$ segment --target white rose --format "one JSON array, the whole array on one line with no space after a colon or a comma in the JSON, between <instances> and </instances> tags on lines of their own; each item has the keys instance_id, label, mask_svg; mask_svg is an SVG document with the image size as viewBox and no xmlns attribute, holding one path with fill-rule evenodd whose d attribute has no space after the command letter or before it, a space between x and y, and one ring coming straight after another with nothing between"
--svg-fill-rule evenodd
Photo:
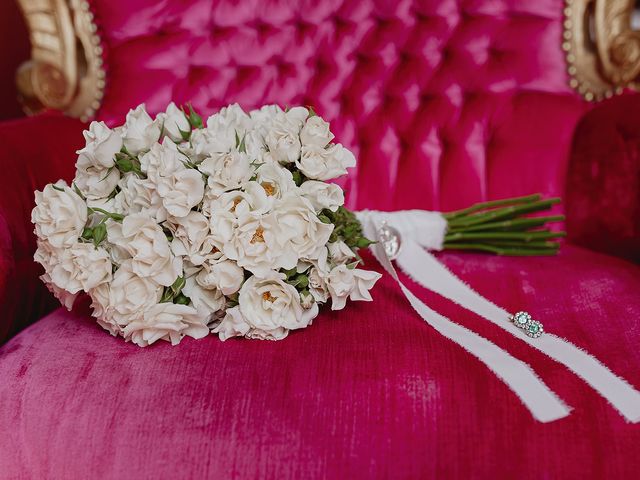
<instances>
[{"instance_id":1,"label":"white rose","mask_svg":"<svg viewBox=\"0 0 640 480\"><path fill-rule=\"evenodd\" d=\"M205 159L198 167L201 172L208 176L208 186L214 194L220 194L226 191L233 190L241 187L250 180L254 172L247 154L236 150L232 150L231 152L225 153L214 154L210 157Z\"/></svg>"},{"instance_id":2,"label":"white rose","mask_svg":"<svg viewBox=\"0 0 640 480\"><path fill-rule=\"evenodd\" d=\"M211 236L211 241L215 247L214 250L222 251L225 245L232 241L237 225L237 219L234 213L231 211L220 209L210 211L209 225Z\"/></svg>"},{"instance_id":3,"label":"white rose","mask_svg":"<svg viewBox=\"0 0 640 480\"><path fill-rule=\"evenodd\" d=\"M315 115L308 118L305 123L300 133L300 138L303 145L315 145L323 148L327 146L335 136L330 131L330 125L319 116Z\"/></svg>"},{"instance_id":4,"label":"white rose","mask_svg":"<svg viewBox=\"0 0 640 480\"><path fill-rule=\"evenodd\" d=\"M254 181L246 182L243 190L236 190L222 194L206 206L205 210L212 216L221 211L230 213L237 217L241 217L251 213L257 215L268 212L270 205L267 197L267 193L261 185Z\"/></svg>"},{"instance_id":5,"label":"white rose","mask_svg":"<svg viewBox=\"0 0 640 480\"><path fill-rule=\"evenodd\" d=\"M224 153L228 152L236 147L236 138L235 131L231 128L227 126L220 126L217 131L209 128L193 129L190 140L189 156L197 163L216 153Z\"/></svg>"},{"instance_id":6,"label":"white rose","mask_svg":"<svg viewBox=\"0 0 640 480\"><path fill-rule=\"evenodd\" d=\"M151 119L145 108L145 104L141 104L134 110L130 110L126 117L126 122L123 129L123 139L124 145L130 154L136 155L151 148L153 144L159 141L161 130L160 123Z\"/></svg>"},{"instance_id":7,"label":"white rose","mask_svg":"<svg viewBox=\"0 0 640 480\"><path fill-rule=\"evenodd\" d=\"M114 191L120 179L120 172L115 168L108 168L101 165L92 163L90 157L81 154L77 159L74 183L86 198L92 200L106 198Z\"/></svg>"},{"instance_id":8,"label":"white rose","mask_svg":"<svg viewBox=\"0 0 640 480\"><path fill-rule=\"evenodd\" d=\"M57 248L67 247L73 245L81 235L87 221L87 206L84 200L63 182L59 181L55 184L50 184L45 187L42 192L36 190L35 195L36 205L32 211L31 219L35 226L35 232L38 237L46 240L53 246Z\"/></svg>"},{"instance_id":9,"label":"white rose","mask_svg":"<svg viewBox=\"0 0 640 480\"><path fill-rule=\"evenodd\" d=\"M227 309L224 317L212 331L214 333L219 335L220 340L224 341L230 338L244 335L249 331L250 327L242 315L238 306Z\"/></svg>"},{"instance_id":10,"label":"white rose","mask_svg":"<svg viewBox=\"0 0 640 480\"><path fill-rule=\"evenodd\" d=\"M273 119L268 132L265 137L265 142L269 149L269 151L275 160L284 163L291 163L297 161L300 155L301 148L300 135L300 131L305 118L308 114L308 111L302 107L297 107L286 112L278 112Z\"/></svg>"},{"instance_id":11,"label":"white rose","mask_svg":"<svg viewBox=\"0 0 640 480\"><path fill-rule=\"evenodd\" d=\"M109 307L110 303L110 285L106 283L98 286L98 287L92 289L88 292L92 301L91 306L93 314L98 324L112 335L115 336L122 335L122 329L111 314Z\"/></svg>"},{"instance_id":12,"label":"white rose","mask_svg":"<svg viewBox=\"0 0 640 480\"><path fill-rule=\"evenodd\" d=\"M179 171L185 169L184 163L189 160L186 156L179 152L177 146L169 140L165 139L162 143L154 143L149 151L140 156L140 165L141 169L154 184L158 184L166 177L170 176Z\"/></svg>"},{"instance_id":13,"label":"white rose","mask_svg":"<svg viewBox=\"0 0 640 480\"><path fill-rule=\"evenodd\" d=\"M264 135L262 132L263 129L261 125L261 128L248 131L245 135L243 140L245 146L245 150L248 156L253 159L256 159L257 163L262 163L268 160L272 160L266 146Z\"/></svg>"},{"instance_id":14,"label":"white rose","mask_svg":"<svg viewBox=\"0 0 640 480\"><path fill-rule=\"evenodd\" d=\"M239 138L243 137L245 133L251 129L253 122L249 115L247 115L239 105L236 103L225 107L224 107L217 113L211 116L207 120L207 129L215 131L230 129L236 132Z\"/></svg>"},{"instance_id":15,"label":"white rose","mask_svg":"<svg viewBox=\"0 0 640 480\"><path fill-rule=\"evenodd\" d=\"M355 166L355 158L351 152L340 144L332 145L325 149L314 145L303 145L300 160L296 162L296 165L305 176L311 179L326 181L343 175L347 173L346 169Z\"/></svg>"},{"instance_id":16,"label":"white rose","mask_svg":"<svg viewBox=\"0 0 640 480\"><path fill-rule=\"evenodd\" d=\"M169 214L175 217L185 217L192 208L201 202L204 194L204 182L200 173L194 169L188 169L185 165L189 160L186 156L179 152L175 144L169 140L165 139L162 144L154 144L150 151L145 154L140 158L141 170L147 174L149 182L153 185L155 190L162 201L163 206Z\"/></svg>"},{"instance_id":17,"label":"white rose","mask_svg":"<svg viewBox=\"0 0 640 480\"><path fill-rule=\"evenodd\" d=\"M206 314L208 318L215 313L225 308L226 300L221 291L214 289L210 289L204 288L197 283L195 276L186 278L184 287L182 291L191 301L193 305L197 310Z\"/></svg>"},{"instance_id":18,"label":"white rose","mask_svg":"<svg viewBox=\"0 0 640 480\"><path fill-rule=\"evenodd\" d=\"M83 157L87 157L87 163L100 166L107 169L114 166L115 154L121 151L123 143L121 135L119 131L109 129L104 122L100 122L92 121L88 129L83 132L86 143L85 147L75 152Z\"/></svg>"},{"instance_id":19,"label":"white rose","mask_svg":"<svg viewBox=\"0 0 640 480\"><path fill-rule=\"evenodd\" d=\"M131 257L131 268L136 275L150 278L162 285L170 287L182 272L182 259L173 255L166 237L163 231L155 221L143 214L133 214L125 217L121 224L111 221L107 221L108 241L116 246Z\"/></svg>"},{"instance_id":20,"label":"white rose","mask_svg":"<svg viewBox=\"0 0 640 480\"><path fill-rule=\"evenodd\" d=\"M67 310L71 310L76 300L79 295L79 292L73 294L64 289L57 286L51 281L49 274L45 273L39 277L43 282L47 288L55 297Z\"/></svg>"},{"instance_id":21,"label":"white rose","mask_svg":"<svg viewBox=\"0 0 640 480\"><path fill-rule=\"evenodd\" d=\"M120 192L113 198L113 213L118 213L126 215L137 213L144 213L158 222L164 221L167 217L167 213L162 202L162 198L158 195L155 184L147 179L142 179L131 173L128 173L119 181Z\"/></svg>"},{"instance_id":22,"label":"white rose","mask_svg":"<svg viewBox=\"0 0 640 480\"><path fill-rule=\"evenodd\" d=\"M174 217L185 217L190 213L192 208L199 204L202 201L204 193L204 184L201 173L196 170L192 169L186 169L177 172L157 185L157 190L158 194L162 199L162 203L167 212Z\"/></svg>"},{"instance_id":23,"label":"white rose","mask_svg":"<svg viewBox=\"0 0 640 480\"><path fill-rule=\"evenodd\" d=\"M204 288L220 290L224 295L231 295L237 292L244 281L244 271L233 261L227 259L223 259L213 263L209 263L205 264L203 269L199 272L196 278L197 283Z\"/></svg>"},{"instance_id":24,"label":"white rose","mask_svg":"<svg viewBox=\"0 0 640 480\"><path fill-rule=\"evenodd\" d=\"M35 261L42 265L47 273L50 272L58 261L58 259L63 253L64 249L55 247L49 243L48 239L42 239L38 238L36 241L37 243L37 247L33 257Z\"/></svg>"},{"instance_id":25,"label":"white rose","mask_svg":"<svg viewBox=\"0 0 640 480\"><path fill-rule=\"evenodd\" d=\"M318 212L325 208L335 212L338 208L344 204L344 194L342 188L335 184L322 182L320 181L308 180L301 184L300 188L300 192L302 196L310 201L314 209Z\"/></svg>"},{"instance_id":26,"label":"white rose","mask_svg":"<svg viewBox=\"0 0 640 480\"><path fill-rule=\"evenodd\" d=\"M349 268L347 265L343 264L332 269L329 273L327 280L327 286L332 299L332 310L339 310L345 307L347 297L355 301L361 300L372 301L369 291L381 276L379 273L371 271L354 268Z\"/></svg>"},{"instance_id":27,"label":"white rose","mask_svg":"<svg viewBox=\"0 0 640 480\"><path fill-rule=\"evenodd\" d=\"M309 284L308 288L311 294L316 301L317 302L323 303L327 301L329 297L329 293L324 274L323 274L319 268L314 267L309 271L308 278Z\"/></svg>"},{"instance_id":28,"label":"white rose","mask_svg":"<svg viewBox=\"0 0 640 480\"><path fill-rule=\"evenodd\" d=\"M193 159L197 163L214 154L227 153L238 147L238 143L251 128L253 122L247 114L236 104L224 108L207 119L205 128L193 130L190 140L191 150L194 155Z\"/></svg>"},{"instance_id":29,"label":"white rose","mask_svg":"<svg viewBox=\"0 0 640 480\"><path fill-rule=\"evenodd\" d=\"M222 246L223 253L230 259L236 261L239 266L250 271L255 275L262 276L266 275L273 269L285 268L290 269L297 265L298 256L292 249L287 247L287 239L282 236L278 227L278 219L272 214L261 216L247 215L237 220L237 226L234 230L231 240Z\"/></svg>"},{"instance_id":30,"label":"white rose","mask_svg":"<svg viewBox=\"0 0 640 480\"><path fill-rule=\"evenodd\" d=\"M172 232L174 237L171 243L171 249L175 255L182 256L189 260L193 265L202 265L206 258L212 251L214 247L209 235L209 221L201 212L191 211L184 217L171 219L169 223L169 228Z\"/></svg>"},{"instance_id":31,"label":"white rose","mask_svg":"<svg viewBox=\"0 0 640 480\"><path fill-rule=\"evenodd\" d=\"M253 276L248 279L240 290L239 299L239 307L242 315L251 328L247 335L253 338L263 338L281 339L287 336L289 330L303 328L309 325L318 312L317 304L314 308L306 310L302 308L299 294L295 288L284 281L285 275L276 272L272 272L267 276L260 278Z\"/></svg>"},{"instance_id":32,"label":"white rose","mask_svg":"<svg viewBox=\"0 0 640 480\"><path fill-rule=\"evenodd\" d=\"M276 163L265 163L258 168L256 172L257 178L257 182L262 186L265 191L267 196L278 199L288 192L294 190L296 186L291 172L285 168Z\"/></svg>"},{"instance_id":33,"label":"white rose","mask_svg":"<svg viewBox=\"0 0 640 480\"><path fill-rule=\"evenodd\" d=\"M340 241L329 243L328 246L328 250L332 260L336 264L341 264L347 262L356 256L349 246L343 241L339 240Z\"/></svg>"},{"instance_id":34,"label":"white rose","mask_svg":"<svg viewBox=\"0 0 640 480\"><path fill-rule=\"evenodd\" d=\"M254 128L259 131L265 136L267 134L270 127L273 122L278 115L285 112L277 105L266 105L258 109L252 110L249 115L253 122Z\"/></svg>"},{"instance_id":35,"label":"white rose","mask_svg":"<svg viewBox=\"0 0 640 480\"><path fill-rule=\"evenodd\" d=\"M318 259L334 228L334 224L325 224L319 220L310 202L295 193L290 193L281 199L274 208L278 229L278 237L280 241L286 241L287 245L298 257L313 260Z\"/></svg>"},{"instance_id":36,"label":"white rose","mask_svg":"<svg viewBox=\"0 0 640 480\"><path fill-rule=\"evenodd\" d=\"M159 339L170 341L173 345L177 345L185 335L197 339L205 337L209 332L207 325L207 316L190 306L168 303L159 303L144 311L142 315L129 323L124 329L125 338L142 347L149 346Z\"/></svg>"},{"instance_id":37,"label":"white rose","mask_svg":"<svg viewBox=\"0 0 640 480\"><path fill-rule=\"evenodd\" d=\"M103 247L96 247L92 244L79 242L62 251L53 267L49 273L52 282L59 287L68 291L73 294L82 291L86 292L100 285L111 281L112 271L112 264L108 253Z\"/></svg>"},{"instance_id":38,"label":"white rose","mask_svg":"<svg viewBox=\"0 0 640 480\"><path fill-rule=\"evenodd\" d=\"M133 271L132 261L128 260L121 265L116 271L113 276L113 280L110 284L108 306L103 306L107 314L121 326L125 326L133 319L141 315L146 310L159 302L162 296L163 291L163 287L151 279L146 277L141 277Z\"/></svg>"},{"instance_id":39,"label":"white rose","mask_svg":"<svg viewBox=\"0 0 640 480\"><path fill-rule=\"evenodd\" d=\"M182 132L190 132L191 128L190 124L184 112L176 106L174 102L171 102L167 107L166 111L158 115L156 120L163 128L163 133L175 142L183 142Z\"/></svg>"}]
</instances>

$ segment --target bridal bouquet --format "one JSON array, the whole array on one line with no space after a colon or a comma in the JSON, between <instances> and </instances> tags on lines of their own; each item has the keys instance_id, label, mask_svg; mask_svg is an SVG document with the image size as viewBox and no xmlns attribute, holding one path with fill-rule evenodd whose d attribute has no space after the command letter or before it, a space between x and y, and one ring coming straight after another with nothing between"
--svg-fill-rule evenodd
<instances>
[{"instance_id":1,"label":"bridal bouquet","mask_svg":"<svg viewBox=\"0 0 640 480\"><path fill-rule=\"evenodd\" d=\"M319 307L330 300L333 310L343 309L347 300L372 300L369 292L381 274L359 268L358 249L369 245L354 214L345 209L343 189L327 181L345 174L356 163L352 153L334 140L328 124L311 110L300 107L283 110L274 104L246 114L237 104L227 107L204 121L190 107L187 113L172 104L153 120L142 105L129 112L124 125L110 130L103 122L93 122L84 134L87 145L78 152L75 178L70 186L61 180L36 193L36 205L32 213L38 247L34 258L46 269L41 279L68 309L83 291L91 297L93 314L103 328L143 347L162 339L177 345L185 335L200 339L212 331L223 340L237 336L276 340L286 337L289 331L309 326L318 313Z\"/></svg>"},{"instance_id":2,"label":"bridal bouquet","mask_svg":"<svg viewBox=\"0 0 640 480\"><path fill-rule=\"evenodd\" d=\"M363 235L363 224L391 215L404 237L416 236L421 246L432 249L472 249L507 255L540 255L557 253L558 243L552 240L564 233L538 228L563 217L522 217L550 207L559 199L544 200L538 195L482 203L457 212L351 212L345 208L343 190L329 181L345 174L356 163L352 153L334 140L328 124L311 109L300 107L283 110L274 104L246 113L236 104L224 108L204 121L190 106L187 111L171 104L153 120L142 105L128 113L125 124L112 130L102 122L93 122L85 133L86 146L77 152L76 174L71 186L60 180L37 193L32 215L38 246L34 259L44 267L43 282L68 309L83 292L91 298L93 314L99 324L110 332L144 347L162 338L176 344L186 335L199 339L213 331L223 340L236 336L277 340L286 337L289 331L310 325L322 305L330 300L333 311L344 308L347 300L372 300L369 292L381 274L359 268L358 250L373 243Z\"/></svg>"},{"instance_id":3,"label":"bridal bouquet","mask_svg":"<svg viewBox=\"0 0 640 480\"><path fill-rule=\"evenodd\" d=\"M237 105L228 106L205 121L189 107L187 111L171 104L153 120L142 105L129 112L124 125L110 130L103 122L93 122L85 133L86 146L77 152L76 174L71 186L61 180L35 193L36 205L31 214L38 242L34 259L44 267L43 282L69 310L79 295L89 295L95 320L112 334L143 347L162 339L177 345L185 335L200 339L213 332L223 340L233 337L280 340L292 330L307 327L330 300L333 311L344 308L347 300L371 300L370 291L381 275L361 268L358 250L366 246L398 285L411 307L427 324L486 364L520 399L538 421L547 422L568 416L570 408L523 362L486 339L431 309L405 286L394 264L418 285L451 300L548 355L584 379L629 421L640 422L640 393L583 350L544 329L542 323L524 310L513 314L490 301L453 274L426 250L476 250L501 255L554 255L565 232L551 231L546 224L564 217L532 215L550 208L560 200L536 195L489 201L448 213L419 210L351 212L345 208L342 188L328 181L345 174L356 162L351 152L334 140L328 124L310 109L299 107L283 110L274 104L246 113Z\"/></svg>"}]
</instances>

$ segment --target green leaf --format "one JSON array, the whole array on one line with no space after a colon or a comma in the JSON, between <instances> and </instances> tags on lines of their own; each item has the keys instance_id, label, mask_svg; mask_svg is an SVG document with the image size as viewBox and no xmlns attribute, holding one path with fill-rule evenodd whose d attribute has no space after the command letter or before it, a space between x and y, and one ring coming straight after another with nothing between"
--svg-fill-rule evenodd
<instances>
[{"instance_id":1,"label":"green leaf","mask_svg":"<svg viewBox=\"0 0 640 480\"><path fill-rule=\"evenodd\" d=\"M175 296L176 295L180 294L186 283L185 277L181 276L179 276L171 286L170 288L173 292Z\"/></svg>"},{"instance_id":2,"label":"green leaf","mask_svg":"<svg viewBox=\"0 0 640 480\"><path fill-rule=\"evenodd\" d=\"M356 244L355 244L357 248L366 248L375 243L377 242L370 240L365 237L360 237L356 242Z\"/></svg>"},{"instance_id":3,"label":"green leaf","mask_svg":"<svg viewBox=\"0 0 640 480\"><path fill-rule=\"evenodd\" d=\"M190 298L181 293L180 293L173 299L173 303L181 305L188 305L190 302Z\"/></svg>"},{"instance_id":4,"label":"green leaf","mask_svg":"<svg viewBox=\"0 0 640 480\"><path fill-rule=\"evenodd\" d=\"M304 274L299 274L295 276L287 279L286 282L293 286L297 288L307 288L308 286L309 281L308 280L308 276Z\"/></svg>"},{"instance_id":5,"label":"green leaf","mask_svg":"<svg viewBox=\"0 0 640 480\"><path fill-rule=\"evenodd\" d=\"M290 278L297 274L297 270L294 266L294 268L287 270L282 270L282 271L286 276L288 280Z\"/></svg>"},{"instance_id":6,"label":"green leaf","mask_svg":"<svg viewBox=\"0 0 640 480\"><path fill-rule=\"evenodd\" d=\"M172 292L171 288L165 287L161 298L160 303L165 303L172 302L172 301L174 297L173 290Z\"/></svg>"},{"instance_id":7,"label":"green leaf","mask_svg":"<svg viewBox=\"0 0 640 480\"><path fill-rule=\"evenodd\" d=\"M361 260L358 260L351 263L347 264L347 268L352 270L356 268L361 262Z\"/></svg>"},{"instance_id":8,"label":"green leaf","mask_svg":"<svg viewBox=\"0 0 640 480\"><path fill-rule=\"evenodd\" d=\"M332 223L330 219L325 215L324 214L320 214L319 216L318 214L318 219L323 223L327 224L331 224Z\"/></svg>"},{"instance_id":9,"label":"green leaf","mask_svg":"<svg viewBox=\"0 0 640 480\"><path fill-rule=\"evenodd\" d=\"M297 187L298 186L299 187L304 181L304 177L300 171L298 170L296 170L292 172L292 174L293 180Z\"/></svg>"},{"instance_id":10,"label":"green leaf","mask_svg":"<svg viewBox=\"0 0 640 480\"><path fill-rule=\"evenodd\" d=\"M120 222L124 219L124 215L116 213L113 213L109 212L97 207L90 207L88 208L91 214L96 212L101 213L106 216L116 221Z\"/></svg>"},{"instance_id":11,"label":"green leaf","mask_svg":"<svg viewBox=\"0 0 640 480\"><path fill-rule=\"evenodd\" d=\"M121 154L117 154L116 157L115 163L117 167L121 172L126 173L133 171L134 167L133 161L132 161L131 157L125 156L119 157L117 156Z\"/></svg>"},{"instance_id":12,"label":"green leaf","mask_svg":"<svg viewBox=\"0 0 640 480\"><path fill-rule=\"evenodd\" d=\"M307 106L309 113L308 117L310 118L318 115L317 114L315 111L312 106Z\"/></svg>"},{"instance_id":13,"label":"green leaf","mask_svg":"<svg viewBox=\"0 0 640 480\"><path fill-rule=\"evenodd\" d=\"M191 134L191 130L189 131L184 131L178 128L179 131L183 140L187 142L190 138Z\"/></svg>"},{"instance_id":14,"label":"green leaf","mask_svg":"<svg viewBox=\"0 0 640 480\"><path fill-rule=\"evenodd\" d=\"M92 239L93 237L93 228L87 227L85 227L81 235L81 238L88 240Z\"/></svg>"},{"instance_id":15,"label":"green leaf","mask_svg":"<svg viewBox=\"0 0 640 480\"><path fill-rule=\"evenodd\" d=\"M203 121L201 116L195 112L195 111L190 103L188 105L189 111L189 115L188 113L187 118L192 128L196 128L200 129L204 127Z\"/></svg>"},{"instance_id":16,"label":"green leaf","mask_svg":"<svg viewBox=\"0 0 640 480\"><path fill-rule=\"evenodd\" d=\"M84 200L86 199L79 189L75 183L75 182L72 183L73 187L73 188L76 194L82 198Z\"/></svg>"},{"instance_id":17,"label":"green leaf","mask_svg":"<svg viewBox=\"0 0 640 480\"><path fill-rule=\"evenodd\" d=\"M96 247L106 238L107 234L107 229L105 224L104 223L100 223L100 224L93 228L93 242Z\"/></svg>"}]
</instances>

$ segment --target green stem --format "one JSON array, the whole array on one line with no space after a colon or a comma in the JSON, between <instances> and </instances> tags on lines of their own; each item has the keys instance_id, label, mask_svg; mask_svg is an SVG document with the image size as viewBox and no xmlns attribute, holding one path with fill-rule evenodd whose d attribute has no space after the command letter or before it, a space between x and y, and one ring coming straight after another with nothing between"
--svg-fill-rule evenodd
<instances>
[{"instance_id":1,"label":"green stem","mask_svg":"<svg viewBox=\"0 0 640 480\"><path fill-rule=\"evenodd\" d=\"M560 247L560 243L556 241L534 241L528 242L520 241L512 240L514 241L504 240L490 240L483 243L489 244L494 246L505 247L514 247L539 248L547 249Z\"/></svg>"},{"instance_id":2,"label":"green stem","mask_svg":"<svg viewBox=\"0 0 640 480\"><path fill-rule=\"evenodd\" d=\"M460 231L468 232L472 231L495 230L517 230L530 228L544 225L545 223L562 221L566 218L562 215L553 216L524 218L519 218L494 222L482 223L477 225L452 227L449 231L451 232Z\"/></svg>"},{"instance_id":3,"label":"green stem","mask_svg":"<svg viewBox=\"0 0 640 480\"><path fill-rule=\"evenodd\" d=\"M446 213L442 215L448 220L462 216L465 216L478 211L500 206L527 203L539 200L543 197L539 194L533 194L533 195L490 201L478 203L470 207L463 209Z\"/></svg>"},{"instance_id":4,"label":"green stem","mask_svg":"<svg viewBox=\"0 0 640 480\"><path fill-rule=\"evenodd\" d=\"M560 202L561 198L553 198L544 200L532 202L523 205L511 206L491 211L484 213L450 221L449 224L451 228L458 227L465 227L515 217L523 214L537 212L535 211L545 210Z\"/></svg>"},{"instance_id":5,"label":"green stem","mask_svg":"<svg viewBox=\"0 0 640 480\"><path fill-rule=\"evenodd\" d=\"M558 248L548 249L538 249L516 248L512 248L500 247L488 244L474 243L445 243L442 247L446 250L452 250L456 249L461 250L474 250L487 252L505 256L532 256L549 255L549 256L557 254Z\"/></svg>"},{"instance_id":6,"label":"green stem","mask_svg":"<svg viewBox=\"0 0 640 480\"><path fill-rule=\"evenodd\" d=\"M445 237L445 242L450 242L462 240L521 240L527 242L538 240L543 240L562 237L566 236L566 232L532 231L530 232L458 232L447 234Z\"/></svg>"}]
</instances>

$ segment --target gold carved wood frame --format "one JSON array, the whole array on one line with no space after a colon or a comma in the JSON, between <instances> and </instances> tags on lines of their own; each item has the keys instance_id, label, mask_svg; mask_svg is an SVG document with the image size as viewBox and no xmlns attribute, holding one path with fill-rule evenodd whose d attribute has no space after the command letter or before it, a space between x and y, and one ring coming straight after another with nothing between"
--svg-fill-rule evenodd
<instances>
[{"instance_id":1,"label":"gold carved wood frame","mask_svg":"<svg viewBox=\"0 0 640 480\"><path fill-rule=\"evenodd\" d=\"M105 83L101 41L87 0L18 0L30 33L31 49L31 59L23 64L18 70L16 78L19 92L25 111L30 114L45 109L53 109L65 111L69 115L86 121L93 117L100 106L104 91Z\"/></svg>"},{"instance_id":2,"label":"gold carved wood frame","mask_svg":"<svg viewBox=\"0 0 640 480\"><path fill-rule=\"evenodd\" d=\"M571 87L575 88L587 101L600 100L621 92L626 88L637 89L640 72L640 32L632 29L631 22L636 2L632 0L565 0L563 45L566 55Z\"/></svg>"},{"instance_id":3,"label":"gold carved wood frame","mask_svg":"<svg viewBox=\"0 0 640 480\"><path fill-rule=\"evenodd\" d=\"M106 82L101 41L87 0L18 0L29 29L32 48L30 60L22 65L17 74L17 82L22 102L27 113L34 113L46 108L61 110L72 116L87 120L91 119L100 107ZM565 52L571 87L575 89L588 101L599 100L620 92L625 88L636 89L640 84L640 33L631 28L631 18L635 5L635 0L565 0L562 47Z\"/></svg>"}]
</instances>

